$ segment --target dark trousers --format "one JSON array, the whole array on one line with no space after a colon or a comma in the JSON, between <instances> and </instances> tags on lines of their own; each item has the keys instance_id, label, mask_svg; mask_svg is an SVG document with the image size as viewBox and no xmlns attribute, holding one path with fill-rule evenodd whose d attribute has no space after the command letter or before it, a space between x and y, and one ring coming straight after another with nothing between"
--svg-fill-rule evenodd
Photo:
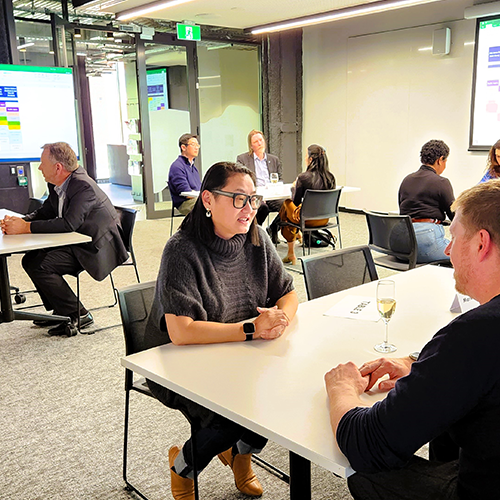
<instances>
[{"instance_id":1,"label":"dark trousers","mask_svg":"<svg viewBox=\"0 0 500 500\"><path fill-rule=\"evenodd\" d=\"M370 474L356 473L348 479L349 490L354 500L458 500L457 491L458 461L443 463L429 461L415 455L408 465L401 469Z\"/></svg>"},{"instance_id":2,"label":"dark trousers","mask_svg":"<svg viewBox=\"0 0 500 500\"><path fill-rule=\"evenodd\" d=\"M196 444L195 455L197 473L201 472L210 462L217 455L231 448L241 441L254 451L259 451L267 444L267 439L231 421L196 403L149 380L148 385L155 397L167 406L181 411L190 423L194 425L194 435ZM184 478L193 471L192 454L192 437L184 445L182 449L186 467L183 471L175 471Z\"/></svg>"},{"instance_id":3,"label":"dark trousers","mask_svg":"<svg viewBox=\"0 0 500 500\"><path fill-rule=\"evenodd\" d=\"M45 250L36 250L28 252L23 256L22 263L23 267L31 279L47 310L53 310L55 314L66 316L77 317L77 297L62 276L68 274L75 276L84 269L82 267L75 257L71 246ZM80 310L84 310L83 306L80 302Z\"/></svg>"},{"instance_id":4,"label":"dark trousers","mask_svg":"<svg viewBox=\"0 0 500 500\"><path fill-rule=\"evenodd\" d=\"M253 451L258 452L267 444L267 439L217 414L210 412L214 414L210 422L206 427L202 427L195 431L195 436L196 445L195 456L197 471L200 472L206 467L215 456L235 446L238 441L242 441L246 445ZM188 467L183 471L179 471L180 475L185 476L193 470L192 457L192 437L183 445L183 452L184 458Z\"/></svg>"},{"instance_id":5,"label":"dark trousers","mask_svg":"<svg viewBox=\"0 0 500 500\"><path fill-rule=\"evenodd\" d=\"M284 199L279 200L270 200L266 202L262 202L258 210L256 215L257 223L261 226L265 220L270 212L279 212ZM273 223L277 220L275 219Z\"/></svg>"}]
</instances>

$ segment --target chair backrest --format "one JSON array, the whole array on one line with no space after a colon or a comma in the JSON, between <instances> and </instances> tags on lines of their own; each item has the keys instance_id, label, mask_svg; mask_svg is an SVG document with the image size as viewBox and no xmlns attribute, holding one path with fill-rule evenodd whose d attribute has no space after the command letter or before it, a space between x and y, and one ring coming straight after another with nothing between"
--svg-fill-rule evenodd
<instances>
[{"instance_id":1,"label":"chair backrest","mask_svg":"<svg viewBox=\"0 0 500 500\"><path fill-rule=\"evenodd\" d=\"M42 207L44 201L42 199L34 198L29 198L29 201L27 209L26 214L29 214L37 210Z\"/></svg>"},{"instance_id":2,"label":"chair backrest","mask_svg":"<svg viewBox=\"0 0 500 500\"><path fill-rule=\"evenodd\" d=\"M144 337L145 332L154 297L156 281L135 284L118 290L118 299L122 321L127 355L133 354L142 350Z\"/></svg>"},{"instance_id":3,"label":"chair backrest","mask_svg":"<svg viewBox=\"0 0 500 500\"><path fill-rule=\"evenodd\" d=\"M364 211L366 218L369 231L369 245L372 250L397 257L397 258L408 262L408 269L414 268L416 264L418 248L415 233L410 216L406 215L397 215Z\"/></svg>"},{"instance_id":4,"label":"chair backrest","mask_svg":"<svg viewBox=\"0 0 500 500\"><path fill-rule=\"evenodd\" d=\"M305 284L307 295L309 300L357 286L378 279L377 273L369 247L363 246L352 247L344 249L301 258Z\"/></svg>"},{"instance_id":5,"label":"chair backrest","mask_svg":"<svg viewBox=\"0 0 500 500\"><path fill-rule=\"evenodd\" d=\"M137 210L118 206L115 206L115 210L117 211L119 217L122 230L122 239L127 251L131 253L132 246L132 242L133 230L135 225Z\"/></svg>"},{"instance_id":6,"label":"chair backrest","mask_svg":"<svg viewBox=\"0 0 500 500\"><path fill-rule=\"evenodd\" d=\"M336 188L338 189L326 190L306 190L301 208L301 221L328 219L334 217L338 217L338 207L342 188Z\"/></svg>"}]
</instances>

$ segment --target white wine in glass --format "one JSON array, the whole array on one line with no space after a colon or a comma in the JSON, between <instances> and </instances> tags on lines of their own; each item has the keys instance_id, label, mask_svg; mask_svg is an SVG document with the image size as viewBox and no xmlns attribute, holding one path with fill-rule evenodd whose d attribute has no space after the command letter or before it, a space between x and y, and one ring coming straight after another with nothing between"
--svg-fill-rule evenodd
<instances>
[{"instance_id":1,"label":"white wine in glass","mask_svg":"<svg viewBox=\"0 0 500 500\"><path fill-rule=\"evenodd\" d=\"M384 353L390 353L395 351L398 349L394 345L389 343L388 338L388 324L394 313L396 308L395 283L391 280L380 280L377 285L377 308L385 324L385 340L381 343L374 346L374 348L377 352Z\"/></svg>"}]
</instances>

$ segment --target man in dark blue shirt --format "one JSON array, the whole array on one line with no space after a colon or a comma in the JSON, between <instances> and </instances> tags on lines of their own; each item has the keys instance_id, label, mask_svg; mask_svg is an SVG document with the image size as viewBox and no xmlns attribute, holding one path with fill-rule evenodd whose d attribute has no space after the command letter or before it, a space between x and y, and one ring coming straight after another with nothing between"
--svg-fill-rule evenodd
<instances>
[{"instance_id":1,"label":"man in dark blue shirt","mask_svg":"<svg viewBox=\"0 0 500 500\"><path fill-rule=\"evenodd\" d=\"M199 191L201 187L201 182L200 175L193 161L198 155L200 147L197 137L191 134L183 134L179 139L179 145L181 153L170 167L168 184L174 207L183 215L187 215L192 209L196 201L197 197L187 197L181 196L181 192Z\"/></svg>"},{"instance_id":2,"label":"man in dark blue shirt","mask_svg":"<svg viewBox=\"0 0 500 500\"><path fill-rule=\"evenodd\" d=\"M358 369L353 363L339 365L324 376L330 404L331 424L340 448L357 472L349 478L349 489L356 500L392 500L441 499L493 500L499 498L497 473L500 467L500 374L498 368L500 306L500 179L475 186L462 193L451 207L455 214L450 230L452 238L445 251L453 264L457 291L476 299L481 305L458 317L439 331L423 349L418 358L382 359L366 363ZM381 382L378 388L389 391L386 399L366 408L359 396L385 375L390 378ZM429 441L429 461L414 455L415 451Z\"/></svg>"}]
</instances>

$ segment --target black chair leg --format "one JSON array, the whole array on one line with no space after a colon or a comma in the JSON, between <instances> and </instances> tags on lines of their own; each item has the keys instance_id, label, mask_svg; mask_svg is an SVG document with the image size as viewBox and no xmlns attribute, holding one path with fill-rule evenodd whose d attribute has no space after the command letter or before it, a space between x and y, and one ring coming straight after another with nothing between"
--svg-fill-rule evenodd
<instances>
[{"instance_id":1,"label":"black chair leg","mask_svg":"<svg viewBox=\"0 0 500 500\"><path fill-rule=\"evenodd\" d=\"M194 424L191 424L191 438L192 456L193 470L194 490L195 496L195 500L199 500L198 480L198 476L195 449L196 451L196 436L195 436L197 428Z\"/></svg>"},{"instance_id":2,"label":"black chair leg","mask_svg":"<svg viewBox=\"0 0 500 500\"><path fill-rule=\"evenodd\" d=\"M128 447L128 436L129 420L130 398L130 391L126 389L125 412L124 435L123 462L123 479L126 485L127 491L133 491L138 495L144 500L150 500L144 494L129 482L127 476L127 469Z\"/></svg>"}]
</instances>

